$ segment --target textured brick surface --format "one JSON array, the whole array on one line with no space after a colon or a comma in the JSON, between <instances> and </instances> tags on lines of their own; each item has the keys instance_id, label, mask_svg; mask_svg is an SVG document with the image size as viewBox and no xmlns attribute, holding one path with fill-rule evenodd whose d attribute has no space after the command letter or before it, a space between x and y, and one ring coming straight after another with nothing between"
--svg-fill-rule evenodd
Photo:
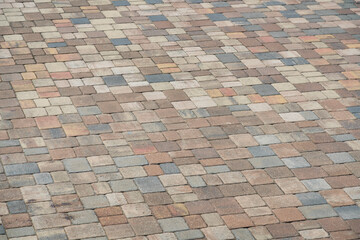
<instances>
[{"instance_id":1,"label":"textured brick surface","mask_svg":"<svg viewBox=\"0 0 360 240\"><path fill-rule=\"evenodd\" d=\"M360 65L360 9L359 1L343 0L332 1L326 0L242 0L230 1L208 0L124 0L98 1L90 0L38 1L0 0L0 240L11 239L99 239L360 239Z\"/></svg>"}]
</instances>

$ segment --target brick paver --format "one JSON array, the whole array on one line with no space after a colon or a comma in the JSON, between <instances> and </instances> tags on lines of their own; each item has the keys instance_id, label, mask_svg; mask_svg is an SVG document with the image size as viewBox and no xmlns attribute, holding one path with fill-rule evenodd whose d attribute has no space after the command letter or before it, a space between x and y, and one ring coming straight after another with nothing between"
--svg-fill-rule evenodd
<instances>
[{"instance_id":1,"label":"brick paver","mask_svg":"<svg viewBox=\"0 0 360 240\"><path fill-rule=\"evenodd\" d=\"M91 239L283 239L360 239L360 2L356 0L231 0L227 1L209 0L0 0L0 240Z\"/></svg>"}]
</instances>

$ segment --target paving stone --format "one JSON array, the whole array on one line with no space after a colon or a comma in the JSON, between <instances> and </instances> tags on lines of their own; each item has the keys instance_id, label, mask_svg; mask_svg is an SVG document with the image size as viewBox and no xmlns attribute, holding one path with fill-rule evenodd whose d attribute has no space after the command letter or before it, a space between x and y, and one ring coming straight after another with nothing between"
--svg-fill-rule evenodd
<instances>
[{"instance_id":1,"label":"paving stone","mask_svg":"<svg viewBox=\"0 0 360 240\"><path fill-rule=\"evenodd\" d=\"M342 153L330 153L326 155L335 163L338 164L349 162L354 162L355 160L349 153L345 152L340 152Z\"/></svg>"},{"instance_id":2,"label":"paving stone","mask_svg":"<svg viewBox=\"0 0 360 240\"><path fill-rule=\"evenodd\" d=\"M159 0L132 1L124 0L99 1L77 0L61 4L57 2L7 1L1 3L0 40L0 239L82 239L93 240L142 238L157 239L313 239L318 238L357 239L359 221L358 212L360 164L359 143L360 116L359 91L359 42L357 5L352 1L336 1L268 2L245 1L240 4L229 1L187 0L183 3Z\"/></svg>"},{"instance_id":3,"label":"paving stone","mask_svg":"<svg viewBox=\"0 0 360 240\"><path fill-rule=\"evenodd\" d=\"M233 54L230 53L226 54L217 54L216 57L223 63L227 63L240 62L240 60ZM218 19L220 19L222 14L220 15L219 15ZM226 19L225 16L224 19Z\"/></svg>"},{"instance_id":4,"label":"paving stone","mask_svg":"<svg viewBox=\"0 0 360 240\"><path fill-rule=\"evenodd\" d=\"M127 38L116 38L114 39L110 39L113 45L115 46L126 45L130 45L131 43L131 41Z\"/></svg>"},{"instance_id":5,"label":"paving stone","mask_svg":"<svg viewBox=\"0 0 360 240\"><path fill-rule=\"evenodd\" d=\"M6 232L7 236L10 238L18 238L22 237L31 236L36 234L34 228L32 227L22 227L24 228L8 229ZM5 230L4 233L5 235Z\"/></svg>"},{"instance_id":6,"label":"paving stone","mask_svg":"<svg viewBox=\"0 0 360 240\"><path fill-rule=\"evenodd\" d=\"M73 226L65 227L65 231L69 239L78 239L83 238L96 237L105 235L105 233L100 224L98 223L92 223L90 224L75 225Z\"/></svg>"},{"instance_id":7,"label":"paving stone","mask_svg":"<svg viewBox=\"0 0 360 240\"><path fill-rule=\"evenodd\" d=\"M260 145L266 145L280 143L280 141L276 136L272 135L261 135L257 136L254 136L254 138L255 138L257 142L259 142Z\"/></svg>"},{"instance_id":8,"label":"paving stone","mask_svg":"<svg viewBox=\"0 0 360 240\"><path fill-rule=\"evenodd\" d=\"M74 18L70 19L73 24L90 24L90 21L86 18Z\"/></svg>"},{"instance_id":9,"label":"paving stone","mask_svg":"<svg viewBox=\"0 0 360 240\"><path fill-rule=\"evenodd\" d=\"M75 158L71 159L67 159L63 160L64 165L66 170L70 173L84 172L89 171L91 170L90 166L88 162L85 158Z\"/></svg>"},{"instance_id":10,"label":"paving stone","mask_svg":"<svg viewBox=\"0 0 360 240\"><path fill-rule=\"evenodd\" d=\"M158 233L162 232L160 227L154 217L144 217L140 218L135 218L129 219L129 222L133 229L137 236L138 235L149 235Z\"/></svg>"},{"instance_id":11,"label":"paving stone","mask_svg":"<svg viewBox=\"0 0 360 240\"><path fill-rule=\"evenodd\" d=\"M86 211L70 212L67 214L71 217L71 222L76 225L80 224L84 224L98 222L98 219L95 214L94 211L90 210L84 210Z\"/></svg>"},{"instance_id":12,"label":"paving stone","mask_svg":"<svg viewBox=\"0 0 360 240\"><path fill-rule=\"evenodd\" d=\"M253 156L256 157L260 157L271 156L275 155L275 154L270 147L266 146L258 146L256 147L249 147L248 149Z\"/></svg>"},{"instance_id":13,"label":"paving stone","mask_svg":"<svg viewBox=\"0 0 360 240\"><path fill-rule=\"evenodd\" d=\"M81 201L85 209L92 209L96 208L105 207L109 206L109 203L107 199L104 195L100 195L98 196L93 196L85 197L81 198Z\"/></svg>"},{"instance_id":14,"label":"paving stone","mask_svg":"<svg viewBox=\"0 0 360 240\"><path fill-rule=\"evenodd\" d=\"M257 93L262 96L268 96L275 95L279 95L279 93L272 85L268 84L258 84L260 85L256 85L252 86Z\"/></svg>"},{"instance_id":15,"label":"paving stone","mask_svg":"<svg viewBox=\"0 0 360 240\"><path fill-rule=\"evenodd\" d=\"M199 176L190 176L186 177L186 178L190 186L194 188L198 187L202 187L206 186L206 184L203 179Z\"/></svg>"},{"instance_id":16,"label":"paving stone","mask_svg":"<svg viewBox=\"0 0 360 240\"><path fill-rule=\"evenodd\" d=\"M301 181L306 187L309 191L317 191L331 189L331 186L323 179L311 179L309 180L303 180Z\"/></svg>"},{"instance_id":17,"label":"paving stone","mask_svg":"<svg viewBox=\"0 0 360 240\"><path fill-rule=\"evenodd\" d=\"M249 159L250 163L255 167L253 168L266 168L282 166L285 164L276 156L269 156L267 157L263 157L253 158Z\"/></svg>"},{"instance_id":18,"label":"paving stone","mask_svg":"<svg viewBox=\"0 0 360 240\"><path fill-rule=\"evenodd\" d=\"M286 158L280 159L284 162L287 167L291 169L296 168L301 168L310 167L310 165L306 160L305 158L301 157L294 157L292 158Z\"/></svg>"},{"instance_id":19,"label":"paving stone","mask_svg":"<svg viewBox=\"0 0 360 240\"><path fill-rule=\"evenodd\" d=\"M157 177L145 177L143 178L137 178L134 180L139 189L142 193L146 193L159 192L166 191Z\"/></svg>"},{"instance_id":20,"label":"paving stone","mask_svg":"<svg viewBox=\"0 0 360 240\"><path fill-rule=\"evenodd\" d=\"M81 116L96 115L101 114L101 113L100 109L96 106L91 106L87 107L81 107L77 108L77 110Z\"/></svg>"},{"instance_id":21,"label":"paving stone","mask_svg":"<svg viewBox=\"0 0 360 240\"><path fill-rule=\"evenodd\" d=\"M7 202L7 206L9 210L10 214L23 213L27 212L26 206L24 202L25 201L19 200L21 201L13 201Z\"/></svg>"},{"instance_id":22,"label":"paving stone","mask_svg":"<svg viewBox=\"0 0 360 240\"><path fill-rule=\"evenodd\" d=\"M170 82L174 81L174 78L169 74L154 74L152 75L145 75L145 79L150 83L166 82Z\"/></svg>"},{"instance_id":23,"label":"paving stone","mask_svg":"<svg viewBox=\"0 0 360 240\"><path fill-rule=\"evenodd\" d=\"M211 238L218 239L233 239L234 237L230 230L225 226L219 226L215 227L210 227L202 229L203 232L206 238L211 239Z\"/></svg>"},{"instance_id":24,"label":"paving stone","mask_svg":"<svg viewBox=\"0 0 360 240\"><path fill-rule=\"evenodd\" d=\"M299 207L299 209L304 216L308 219L318 219L322 218L331 217L337 216L337 214L334 210L330 205L324 204L325 205L321 205L309 206Z\"/></svg>"},{"instance_id":25,"label":"paving stone","mask_svg":"<svg viewBox=\"0 0 360 240\"><path fill-rule=\"evenodd\" d=\"M128 6L131 4L127 1L125 0L122 0L118 1L112 1L112 4L115 6Z\"/></svg>"},{"instance_id":26,"label":"paving stone","mask_svg":"<svg viewBox=\"0 0 360 240\"><path fill-rule=\"evenodd\" d=\"M170 218L158 220L159 223L164 232L173 232L185 230L189 229L184 219L179 217L175 217L177 218Z\"/></svg>"},{"instance_id":27,"label":"paving stone","mask_svg":"<svg viewBox=\"0 0 360 240\"><path fill-rule=\"evenodd\" d=\"M232 232L237 239L251 240L255 239L252 234L248 229L236 229L232 230Z\"/></svg>"},{"instance_id":28,"label":"paving stone","mask_svg":"<svg viewBox=\"0 0 360 240\"><path fill-rule=\"evenodd\" d=\"M105 83L108 87L121 86L127 86L127 82L126 81L122 75L115 75L111 76L104 76L103 79Z\"/></svg>"},{"instance_id":29,"label":"paving stone","mask_svg":"<svg viewBox=\"0 0 360 240\"><path fill-rule=\"evenodd\" d=\"M35 163L24 163L20 164L4 165L5 174L8 176L12 176L30 174L39 173L40 171L37 164Z\"/></svg>"},{"instance_id":30,"label":"paving stone","mask_svg":"<svg viewBox=\"0 0 360 240\"><path fill-rule=\"evenodd\" d=\"M148 163L147 159L142 155L136 155L138 156L134 156L118 157L114 158L114 160L117 166L120 167L140 166L141 166L149 164Z\"/></svg>"},{"instance_id":31,"label":"paving stone","mask_svg":"<svg viewBox=\"0 0 360 240\"><path fill-rule=\"evenodd\" d=\"M301 202L304 206L319 205L328 203L327 202L321 195L321 194L314 192L310 192L308 193L304 193L296 194L296 196Z\"/></svg>"},{"instance_id":32,"label":"paving stone","mask_svg":"<svg viewBox=\"0 0 360 240\"><path fill-rule=\"evenodd\" d=\"M180 173L180 171L177 166L173 163L162 163L164 164L160 164L160 166L164 174L173 174Z\"/></svg>"},{"instance_id":33,"label":"paving stone","mask_svg":"<svg viewBox=\"0 0 360 240\"><path fill-rule=\"evenodd\" d=\"M110 186L114 193L115 192L123 192L137 190L138 188L135 184L133 180L129 179L124 179L126 180L110 181L109 184L110 182Z\"/></svg>"},{"instance_id":34,"label":"paving stone","mask_svg":"<svg viewBox=\"0 0 360 240\"><path fill-rule=\"evenodd\" d=\"M339 215L339 216L345 220L352 219L359 219L360 217L360 209L357 205L354 205L350 206L346 206L334 208L335 210Z\"/></svg>"},{"instance_id":35,"label":"paving stone","mask_svg":"<svg viewBox=\"0 0 360 240\"><path fill-rule=\"evenodd\" d=\"M177 232L175 233L177 238L182 240L199 239L203 238L204 237L203 233L199 230L186 230L188 231L183 231Z\"/></svg>"}]
</instances>

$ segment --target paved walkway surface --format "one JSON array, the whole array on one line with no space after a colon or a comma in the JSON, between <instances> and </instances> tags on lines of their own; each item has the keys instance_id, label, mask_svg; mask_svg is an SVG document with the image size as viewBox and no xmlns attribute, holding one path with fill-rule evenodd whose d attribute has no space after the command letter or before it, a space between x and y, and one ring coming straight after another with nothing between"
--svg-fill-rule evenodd
<instances>
[{"instance_id":1,"label":"paved walkway surface","mask_svg":"<svg viewBox=\"0 0 360 240\"><path fill-rule=\"evenodd\" d=\"M0 0L0 240L123 239L298 239L360 239L360 74L360 7L354 0L283 0L261 1L255 0L233 1L189 0Z\"/></svg>"}]
</instances>

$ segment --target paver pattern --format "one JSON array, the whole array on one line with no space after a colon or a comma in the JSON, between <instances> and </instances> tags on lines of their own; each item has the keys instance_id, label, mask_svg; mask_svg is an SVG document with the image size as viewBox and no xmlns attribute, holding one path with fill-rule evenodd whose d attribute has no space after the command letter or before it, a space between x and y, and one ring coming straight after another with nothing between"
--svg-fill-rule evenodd
<instances>
[{"instance_id":1,"label":"paver pattern","mask_svg":"<svg viewBox=\"0 0 360 240\"><path fill-rule=\"evenodd\" d=\"M259 239L360 239L360 11L360 2L352 0L228 0L0 0L0 240L117 239Z\"/></svg>"}]
</instances>

